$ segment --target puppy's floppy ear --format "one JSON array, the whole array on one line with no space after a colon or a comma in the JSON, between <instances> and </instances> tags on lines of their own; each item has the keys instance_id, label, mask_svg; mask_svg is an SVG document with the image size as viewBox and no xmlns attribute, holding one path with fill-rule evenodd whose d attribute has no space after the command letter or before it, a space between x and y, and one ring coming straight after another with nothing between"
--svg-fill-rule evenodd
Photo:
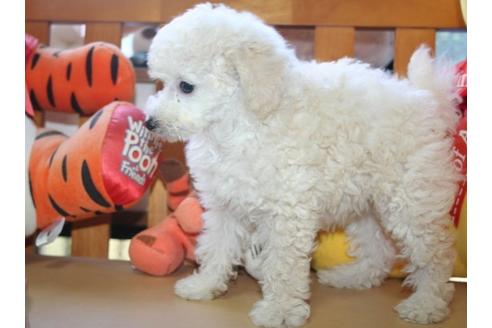
<instances>
[{"instance_id":1,"label":"puppy's floppy ear","mask_svg":"<svg viewBox=\"0 0 492 328\"><path fill-rule=\"evenodd\" d=\"M253 112L259 119L263 120L278 108L283 88L288 56L281 56L273 45L266 42L252 41L247 41L227 55L239 78L239 83L247 108ZM287 47L284 52L287 54Z\"/></svg>"}]
</instances>

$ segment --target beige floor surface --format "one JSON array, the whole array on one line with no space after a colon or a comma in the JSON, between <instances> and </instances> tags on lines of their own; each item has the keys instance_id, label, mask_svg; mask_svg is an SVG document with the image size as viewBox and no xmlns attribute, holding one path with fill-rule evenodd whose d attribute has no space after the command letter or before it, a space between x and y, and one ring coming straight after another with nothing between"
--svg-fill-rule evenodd
<instances>
[{"instance_id":1,"label":"beige floor surface","mask_svg":"<svg viewBox=\"0 0 492 328\"><path fill-rule=\"evenodd\" d=\"M128 262L69 257L49 257L28 255L26 259L26 270L28 285L28 312L31 328L41 328L116 327L120 328L131 327L147 328L154 327L191 327L195 328L222 327L254 327L248 318L248 312L260 295L258 286L254 280L245 274L240 274L237 280L231 284L228 293L217 300L205 302L186 301L174 296L173 287L176 280L187 275L193 270L187 265L171 276L162 278L151 277L134 271ZM340 290L320 285L313 277L311 305L312 309L311 317L306 327L331 327L335 328L354 327L372 328L427 327L407 323L399 319L392 307L409 293L401 290L399 280L389 280L381 287L363 291ZM459 327L466 327L466 284L457 284L455 299L452 304L452 316L441 324L426 326L430 328Z\"/></svg>"}]
</instances>

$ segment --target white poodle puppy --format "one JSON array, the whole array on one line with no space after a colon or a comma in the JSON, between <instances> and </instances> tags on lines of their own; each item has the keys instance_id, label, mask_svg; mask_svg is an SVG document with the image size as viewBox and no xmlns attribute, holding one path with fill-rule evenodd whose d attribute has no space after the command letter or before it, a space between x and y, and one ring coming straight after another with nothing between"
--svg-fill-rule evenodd
<instances>
[{"instance_id":1,"label":"white poodle puppy","mask_svg":"<svg viewBox=\"0 0 492 328\"><path fill-rule=\"evenodd\" d=\"M303 325L310 314L310 257L318 230L345 227L359 261L318 273L319 282L337 287L366 288L379 285L387 275L398 252L409 261L406 285L414 287L414 293L395 308L403 319L420 323L434 323L447 317L454 289L449 280L455 259L449 214L459 177L452 165L452 128L456 120L454 108L453 72L450 66L435 63L423 47L414 54L408 68L409 80L402 80L351 59L322 63L300 61L279 34L252 14L240 13L221 5L204 4L195 7L162 28L153 40L149 55L149 72L152 77L164 82L165 88L148 99L149 127L169 141L187 140L186 153L188 164L202 203L207 210L204 215L205 229L198 241L197 254L200 270L175 284L176 294L189 300L209 300L225 292L229 280L235 276L235 267L244 263L250 248L256 248L261 272L257 272L264 297L254 305L250 315L255 325L270 327Z\"/></svg>"}]
</instances>

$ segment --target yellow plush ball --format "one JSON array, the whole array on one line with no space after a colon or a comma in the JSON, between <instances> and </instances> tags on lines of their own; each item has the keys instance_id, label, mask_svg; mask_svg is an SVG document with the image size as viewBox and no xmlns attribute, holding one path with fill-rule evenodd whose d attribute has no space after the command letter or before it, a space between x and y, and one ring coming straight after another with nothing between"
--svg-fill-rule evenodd
<instances>
[{"instance_id":1,"label":"yellow plush ball","mask_svg":"<svg viewBox=\"0 0 492 328\"><path fill-rule=\"evenodd\" d=\"M321 231L317 236L318 246L312 256L312 260L311 264L313 269L318 270L329 269L339 265L348 264L355 260L355 258L348 255L349 243L347 236L341 229L334 232ZM391 273L391 277L404 277L405 275L401 270L405 267L405 262L397 260Z\"/></svg>"},{"instance_id":2,"label":"yellow plush ball","mask_svg":"<svg viewBox=\"0 0 492 328\"><path fill-rule=\"evenodd\" d=\"M317 270L331 268L337 265L346 264L352 262L355 258L348 256L347 252L348 248L348 240L346 234L342 231L337 231L330 233L322 231L318 235L318 246L312 256L312 267Z\"/></svg>"},{"instance_id":3,"label":"yellow plush ball","mask_svg":"<svg viewBox=\"0 0 492 328\"><path fill-rule=\"evenodd\" d=\"M321 231L317 236L318 246L312 256L312 267L316 270L330 269L336 266L350 263L356 259L348 255L349 243L347 236L342 230L332 232ZM466 195L461 209L459 225L455 231L456 235L456 247L458 255L455 264L453 275L459 277L466 277L466 254L467 232L466 228L467 220L467 214ZM407 275L402 271L406 264L406 261L397 261L394 266L390 276L400 278Z\"/></svg>"}]
</instances>

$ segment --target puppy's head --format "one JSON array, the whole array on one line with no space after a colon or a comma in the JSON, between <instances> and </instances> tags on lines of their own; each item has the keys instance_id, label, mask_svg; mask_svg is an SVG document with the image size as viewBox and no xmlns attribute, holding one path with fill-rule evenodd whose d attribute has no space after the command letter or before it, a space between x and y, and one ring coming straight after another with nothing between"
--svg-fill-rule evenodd
<instances>
[{"instance_id":1,"label":"puppy's head","mask_svg":"<svg viewBox=\"0 0 492 328\"><path fill-rule=\"evenodd\" d=\"M280 98L284 75L289 64L295 57L282 38L274 29L266 25L250 13L240 13L222 5L216 6L205 4L197 6L171 21L158 32L151 45L148 59L150 76L163 82L165 88L149 98L146 110L150 118L147 125L158 134L171 141L188 139L191 135L205 132L211 126L223 122L228 118L263 120L277 109Z\"/></svg>"}]
</instances>

